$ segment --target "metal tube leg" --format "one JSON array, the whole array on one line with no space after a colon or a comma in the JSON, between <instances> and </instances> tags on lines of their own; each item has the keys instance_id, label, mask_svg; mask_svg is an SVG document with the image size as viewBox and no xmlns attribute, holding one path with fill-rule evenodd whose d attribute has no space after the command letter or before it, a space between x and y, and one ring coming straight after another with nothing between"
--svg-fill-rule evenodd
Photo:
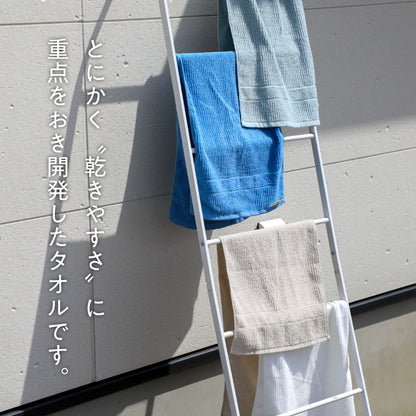
<instances>
[{"instance_id":1,"label":"metal tube leg","mask_svg":"<svg viewBox=\"0 0 416 416\"><path fill-rule=\"evenodd\" d=\"M329 242L339 294L342 299L348 302L344 279L340 262L333 224L323 167L319 143L317 128L311 126L310 131L314 136L312 139L312 146L319 187L324 216L330 220L326 225ZM363 390L360 397L364 416L371 416L371 412L366 388L360 359L351 314L349 314L349 318L351 331L351 335L349 341L349 352L353 366L357 384Z\"/></svg>"},{"instance_id":2,"label":"metal tube leg","mask_svg":"<svg viewBox=\"0 0 416 416\"><path fill-rule=\"evenodd\" d=\"M168 58L169 67L173 86L175 101L182 140L187 172L191 193L191 197L194 210L203 266L210 304L221 361L230 408L232 416L239 416L238 405L225 341L223 328L215 290L214 282L203 217L195 169L193 162L192 150L186 115L185 107L180 82L170 21L166 0L159 0L160 7Z\"/></svg>"}]
</instances>

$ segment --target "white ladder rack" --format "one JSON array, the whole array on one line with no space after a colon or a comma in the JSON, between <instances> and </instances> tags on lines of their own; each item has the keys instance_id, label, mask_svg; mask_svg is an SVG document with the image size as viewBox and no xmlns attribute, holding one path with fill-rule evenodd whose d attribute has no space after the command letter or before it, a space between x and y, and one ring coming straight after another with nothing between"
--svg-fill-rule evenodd
<instances>
[{"instance_id":1,"label":"white ladder rack","mask_svg":"<svg viewBox=\"0 0 416 416\"><path fill-rule=\"evenodd\" d=\"M181 136L195 219L203 266L210 304L225 382L226 389L232 416L240 416L229 359L226 347L225 339L234 336L232 331L224 332L215 287L209 251L209 246L220 243L219 239L207 240L193 157L195 150L191 148L191 143L176 57L175 49L166 0L159 0L162 21L167 51L168 61ZM310 127L307 134L289 136L284 138L285 142L310 139L311 141L323 210L324 218L315 221L316 224L326 224L326 226L339 295L342 300L348 301L337 247L321 157L317 129L316 127ZM349 320L351 331L349 342L349 353L352 363L357 384L357 388L347 392L341 392L336 395L276 416L292 416L355 395L360 394L363 416L371 416L371 413L356 341L351 314L349 314Z\"/></svg>"}]
</instances>

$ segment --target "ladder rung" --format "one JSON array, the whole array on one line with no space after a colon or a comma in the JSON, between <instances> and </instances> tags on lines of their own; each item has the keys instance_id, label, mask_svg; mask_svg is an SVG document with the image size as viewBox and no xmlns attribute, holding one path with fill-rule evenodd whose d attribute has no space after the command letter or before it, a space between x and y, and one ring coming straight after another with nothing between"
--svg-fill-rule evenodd
<instances>
[{"instance_id":1,"label":"ladder rung","mask_svg":"<svg viewBox=\"0 0 416 416\"><path fill-rule=\"evenodd\" d=\"M294 410L282 413L275 416L293 416L318 407L329 404L336 401L347 398L349 397L363 392L363 388L358 388L344 393L338 394L329 398L321 400L299 408Z\"/></svg>"},{"instance_id":2,"label":"ladder rung","mask_svg":"<svg viewBox=\"0 0 416 416\"><path fill-rule=\"evenodd\" d=\"M306 133L308 134L304 134L288 136L284 137L284 141L292 141L297 140L310 139L314 138L314 134L310 133Z\"/></svg>"},{"instance_id":3,"label":"ladder rung","mask_svg":"<svg viewBox=\"0 0 416 416\"><path fill-rule=\"evenodd\" d=\"M216 239L211 239L206 241L207 246L213 245L220 244L221 240L218 238ZM315 220L314 221L314 222L316 225L325 223L329 222L329 219L327 218L323 218Z\"/></svg>"},{"instance_id":4,"label":"ladder rung","mask_svg":"<svg viewBox=\"0 0 416 416\"><path fill-rule=\"evenodd\" d=\"M232 331L227 331L225 332L224 333L224 338L230 338L234 336L234 332Z\"/></svg>"},{"instance_id":5,"label":"ladder rung","mask_svg":"<svg viewBox=\"0 0 416 416\"><path fill-rule=\"evenodd\" d=\"M295 135L284 137L284 141L293 141L297 140L310 139L314 138L314 134L308 133L307 134ZM191 148L193 154L197 153L195 148Z\"/></svg>"}]
</instances>

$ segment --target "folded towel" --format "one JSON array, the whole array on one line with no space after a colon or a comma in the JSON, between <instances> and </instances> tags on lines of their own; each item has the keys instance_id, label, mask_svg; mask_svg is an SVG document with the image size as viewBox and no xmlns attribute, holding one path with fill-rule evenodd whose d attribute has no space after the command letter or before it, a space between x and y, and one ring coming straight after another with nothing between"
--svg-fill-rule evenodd
<instances>
[{"instance_id":1,"label":"folded towel","mask_svg":"<svg viewBox=\"0 0 416 416\"><path fill-rule=\"evenodd\" d=\"M316 228L313 220L305 221L231 235L221 237L229 283L234 315L234 334L231 350L232 354L257 354L284 351L308 346L328 339L328 325L325 306L325 299L317 247Z\"/></svg>"},{"instance_id":2,"label":"folded towel","mask_svg":"<svg viewBox=\"0 0 416 416\"><path fill-rule=\"evenodd\" d=\"M241 126L238 103L235 52L221 52L219 53L184 54L177 55L178 66L186 103L190 134L195 150L195 167L206 229L218 228L239 222L248 217L271 211L283 202L283 138L279 128L261 129L248 129ZM182 226L195 229L195 224L181 140L178 134L177 158L170 213L171 221Z\"/></svg>"},{"instance_id":3,"label":"folded towel","mask_svg":"<svg viewBox=\"0 0 416 416\"><path fill-rule=\"evenodd\" d=\"M329 315L329 326L330 340L313 346L297 350L263 355L259 356L258 379L257 388L252 416L273 416L351 390L352 386L348 355L348 341L350 329L349 322L349 306L344 300L328 303ZM300 414L300 416L354 416L355 412L353 396Z\"/></svg>"},{"instance_id":4,"label":"folded towel","mask_svg":"<svg viewBox=\"0 0 416 416\"><path fill-rule=\"evenodd\" d=\"M297 127L319 125L319 117L313 60L310 47L302 1L294 0L219 0L219 24L218 33L220 50L235 50L237 58L238 88L242 124L247 127L262 127L285 126Z\"/></svg>"}]
</instances>

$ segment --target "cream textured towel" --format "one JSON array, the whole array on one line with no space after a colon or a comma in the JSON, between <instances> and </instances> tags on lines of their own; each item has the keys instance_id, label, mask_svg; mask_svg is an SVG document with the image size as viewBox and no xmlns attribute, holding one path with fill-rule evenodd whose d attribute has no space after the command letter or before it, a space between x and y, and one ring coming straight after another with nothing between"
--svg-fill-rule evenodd
<instances>
[{"instance_id":1,"label":"cream textured towel","mask_svg":"<svg viewBox=\"0 0 416 416\"><path fill-rule=\"evenodd\" d=\"M230 364L239 410L240 416L250 416L252 411L256 392L258 369L258 355L238 355L230 354L231 344L231 339L227 338L226 341ZM234 319L229 286L225 265L224 253L221 244L217 245L218 261L218 266L223 322L225 331L233 330L234 326ZM221 416L231 416L228 398L224 388L224 395Z\"/></svg>"},{"instance_id":2,"label":"cream textured towel","mask_svg":"<svg viewBox=\"0 0 416 416\"><path fill-rule=\"evenodd\" d=\"M241 355L269 353L290 350L305 347L328 339L328 324L325 306L325 299L318 254L315 223L311 220L221 237L229 283L234 317L234 335L230 353Z\"/></svg>"}]
</instances>

